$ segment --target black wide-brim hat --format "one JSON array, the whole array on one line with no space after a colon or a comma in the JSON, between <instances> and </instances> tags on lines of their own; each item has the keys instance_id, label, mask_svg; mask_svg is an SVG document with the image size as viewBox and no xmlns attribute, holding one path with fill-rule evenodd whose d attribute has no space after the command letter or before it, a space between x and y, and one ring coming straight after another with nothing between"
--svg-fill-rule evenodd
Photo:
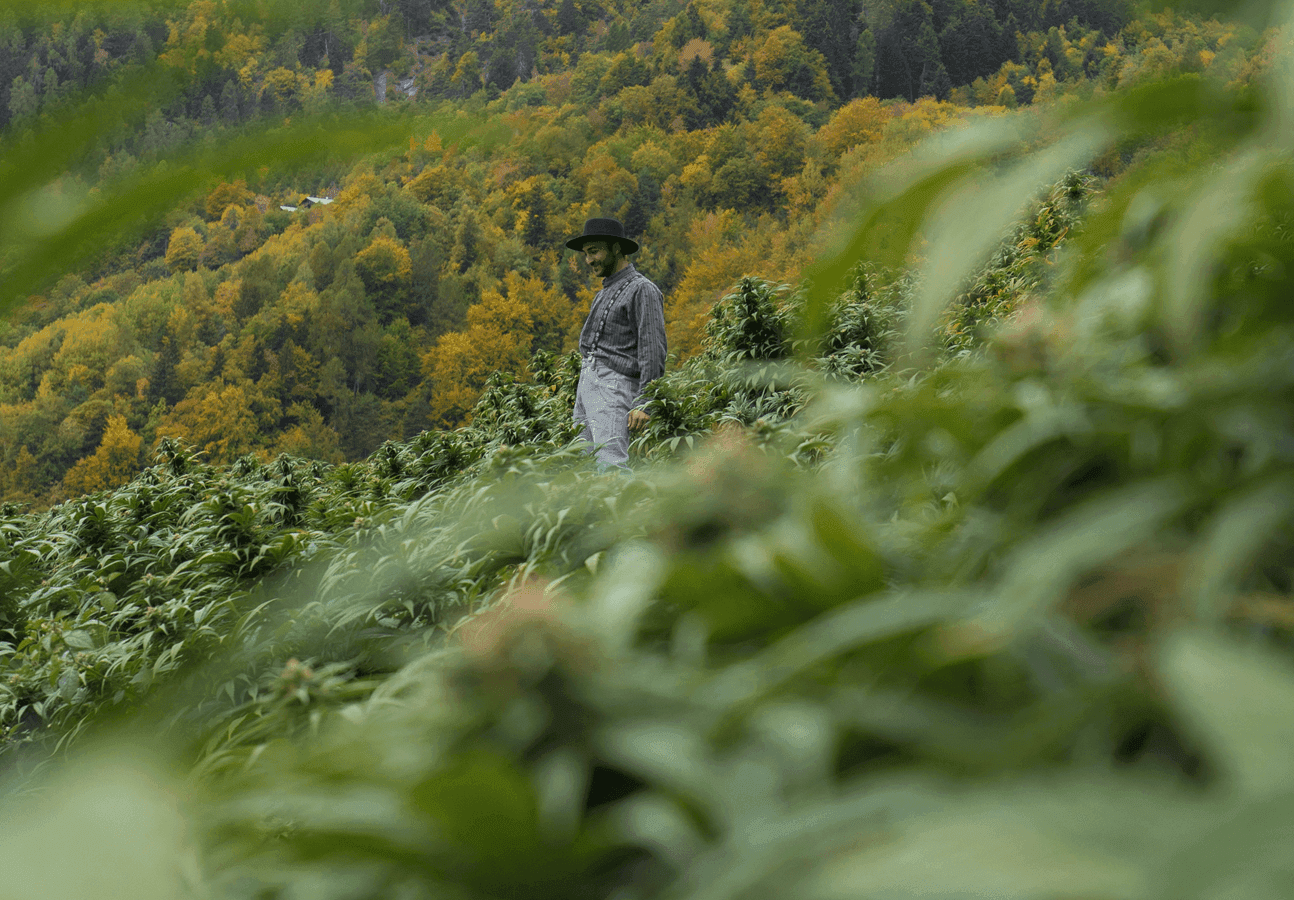
<instances>
[{"instance_id":1,"label":"black wide-brim hat","mask_svg":"<svg viewBox=\"0 0 1294 900\"><path fill-rule=\"evenodd\" d=\"M624 247L625 254L632 254L638 251L640 245L625 236L622 224L618 220L607 218L591 218L586 221L582 234L567 241L566 245L570 250L581 251L584 243L591 240L616 240Z\"/></svg>"}]
</instances>

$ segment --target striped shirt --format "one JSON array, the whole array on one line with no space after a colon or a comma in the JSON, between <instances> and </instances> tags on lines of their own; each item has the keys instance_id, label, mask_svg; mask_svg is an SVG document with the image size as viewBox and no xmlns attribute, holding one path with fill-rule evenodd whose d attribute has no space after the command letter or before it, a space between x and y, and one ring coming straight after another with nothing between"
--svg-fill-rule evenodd
<instances>
[{"instance_id":1,"label":"striped shirt","mask_svg":"<svg viewBox=\"0 0 1294 900\"><path fill-rule=\"evenodd\" d=\"M603 287L595 297L580 335L579 350L582 357L595 356L621 375L638 379L638 392L633 405L638 406L643 386L664 373L667 348L665 332L662 291L631 264L603 281Z\"/></svg>"}]
</instances>

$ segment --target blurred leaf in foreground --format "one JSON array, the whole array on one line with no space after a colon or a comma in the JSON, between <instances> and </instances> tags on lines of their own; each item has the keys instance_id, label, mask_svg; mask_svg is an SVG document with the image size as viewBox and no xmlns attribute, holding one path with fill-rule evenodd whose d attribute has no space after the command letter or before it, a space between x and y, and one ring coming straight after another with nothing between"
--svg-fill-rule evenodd
<instances>
[{"instance_id":1,"label":"blurred leaf in foreground","mask_svg":"<svg viewBox=\"0 0 1294 900\"><path fill-rule=\"evenodd\" d=\"M195 881L195 857L187 843L188 829L175 787L167 782L164 768L140 754L138 749L118 746L80 754L72 764L59 766L46 781L0 808L0 896L7 900L102 900L106 898L130 898L134 900L169 900L186 894Z\"/></svg>"}]
</instances>

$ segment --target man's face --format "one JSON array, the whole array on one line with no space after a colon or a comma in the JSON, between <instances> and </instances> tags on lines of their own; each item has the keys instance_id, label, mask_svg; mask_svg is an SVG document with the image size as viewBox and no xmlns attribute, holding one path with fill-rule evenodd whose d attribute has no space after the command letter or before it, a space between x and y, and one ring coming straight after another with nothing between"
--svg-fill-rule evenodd
<instances>
[{"instance_id":1,"label":"man's face","mask_svg":"<svg viewBox=\"0 0 1294 900\"><path fill-rule=\"evenodd\" d=\"M586 262L592 270L602 278L610 277L615 271L620 257L619 244L605 241L589 241L582 246Z\"/></svg>"}]
</instances>

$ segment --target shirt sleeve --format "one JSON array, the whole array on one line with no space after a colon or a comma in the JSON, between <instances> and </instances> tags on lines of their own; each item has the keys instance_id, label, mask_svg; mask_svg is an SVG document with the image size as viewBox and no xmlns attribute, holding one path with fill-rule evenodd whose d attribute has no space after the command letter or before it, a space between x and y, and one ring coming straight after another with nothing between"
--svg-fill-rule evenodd
<instances>
[{"instance_id":1,"label":"shirt sleeve","mask_svg":"<svg viewBox=\"0 0 1294 900\"><path fill-rule=\"evenodd\" d=\"M634 408L642 406L642 389L651 381L661 376L664 372L667 353L662 293L655 284L647 281L635 290L632 306L637 326L638 361L640 374L638 391L633 404Z\"/></svg>"}]
</instances>

